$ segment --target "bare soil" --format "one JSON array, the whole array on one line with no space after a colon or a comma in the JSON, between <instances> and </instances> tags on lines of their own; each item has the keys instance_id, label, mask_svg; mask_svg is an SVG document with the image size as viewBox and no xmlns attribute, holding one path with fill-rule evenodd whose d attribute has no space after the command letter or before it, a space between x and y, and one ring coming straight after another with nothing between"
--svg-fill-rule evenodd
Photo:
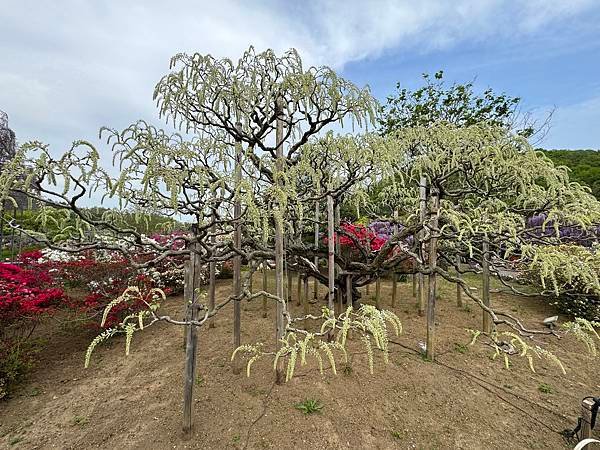
<instances>
[{"instance_id":1,"label":"bare soil","mask_svg":"<svg viewBox=\"0 0 600 450\"><path fill-rule=\"evenodd\" d=\"M35 369L9 400L0 403L0 448L124 448L147 449L188 448L219 449L446 449L569 448L559 432L575 425L582 397L599 393L598 362L587 355L579 343L571 339L540 338L567 366L567 376L547 360L536 361L536 374L529 370L526 361L516 359L508 371L500 360L491 361L491 348L480 344L464 347L471 340L465 328L481 328L482 314L476 305L463 309L456 307L454 287L442 283L437 309L437 362L426 362L418 352L418 341L425 341L425 320L417 314L410 281L398 284L398 302L394 310L403 321L404 331L392 344L389 366L377 355L374 375L369 374L365 352L359 341L349 343L352 354L351 370L340 370L336 377L327 369L323 377L313 362L297 369L297 375L287 384L275 385L271 360L257 361L250 377L232 374L230 359L232 348L232 307L217 315L216 328L200 330L198 379L195 387L194 430L191 440L184 440L181 430L182 414L183 361L182 328L161 323L134 335L130 356L124 355L124 340L119 337L96 349L90 369L83 369L84 354L93 334L81 329L64 330L55 326L40 330L48 342ZM273 304L266 319L262 317L260 300L243 305L242 341L248 343L262 341L274 347L275 333ZM539 328L542 319L556 312L541 299L519 298L501 293L491 295L493 303L522 317L525 323ZM306 399L316 399L324 406L318 414L305 415L293 406ZM182 298L172 297L163 308L174 315L182 310ZM390 309L391 282L382 283L382 306ZM230 291L231 280L219 280L217 295L223 297ZM311 304L312 311L316 313L321 305Z\"/></svg>"}]
</instances>

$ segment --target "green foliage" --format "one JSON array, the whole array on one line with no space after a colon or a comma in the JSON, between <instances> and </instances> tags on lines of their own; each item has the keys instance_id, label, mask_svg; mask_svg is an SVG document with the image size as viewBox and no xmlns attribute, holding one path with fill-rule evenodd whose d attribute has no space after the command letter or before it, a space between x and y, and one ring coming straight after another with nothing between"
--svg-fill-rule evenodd
<instances>
[{"instance_id":1,"label":"green foliage","mask_svg":"<svg viewBox=\"0 0 600 450\"><path fill-rule=\"evenodd\" d=\"M464 344L458 343L454 343L454 350L459 353L462 354L467 353L468 351L468 346Z\"/></svg>"},{"instance_id":2,"label":"green foliage","mask_svg":"<svg viewBox=\"0 0 600 450\"><path fill-rule=\"evenodd\" d=\"M83 427L89 423L89 419L87 417L81 416L76 416L74 417L73 417L72 421L74 425Z\"/></svg>"},{"instance_id":3,"label":"green foliage","mask_svg":"<svg viewBox=\"0 0 600 450\"><path fill-rule=\"evenodd\" d=\"M0 400L9 395L14 385L24 378L27 373L32 367L34 363L34 356L41 350L43 343L41 340L34 340L20 339L14 342L10 340L0 340Z\"/></svg>"},{"instance_id":4,"label":"green foliage","mask_svg":"<svg viewBox=\"0 0 600 450\"><path fill-rule=\"evenodd\" d=\"M554 390L549 384L545 383L540 383L538 386L538 391L545 394L551 394L555 392Z\"/></svg>"},{"instance_id":5,"label":"green foliage","mask_svg":"<svg viewBox=\"0 0 600 450\"><path fill-rule=\"evenodd\" d=\"M308 415L316 413L320 413L324 406L320 402L319 400L311 399L307 399L294 405L295 408L301 411L306 415Z\"/></svg>"},{"instance_id":6,"label":"green foliage","mask_svg":"<svg viewBox=\"0 0 600 450\"><path fill-rule=\"evenodd\" d=\"M383 114L381 132L385 134L394 132L404 128L427 126L437 122L443 122L463 127L484 123L496 126L512 128L517 115L520 98L495 93L490 87L480 94L475 92L473 82L446 86L443 80L443 71L439 71L432 76L423 73L424 86L414 90L410 90L402 87L401 83L397 83L397 92L387 97L387 103L383 108ZM529 126L523 126L518 132L525 136L532 135L533 129Z\"/></svg>"},{"instance_id":7,"label":"green foliage","mask_svg":"<svg viewBox=\"0 0 600 450\"><path fill-rule=\"evenodd\" d=\"M570 178L574 181L578 182L589 187L596 198L600 199L600 150L547 150L539 149L547 156L558 166L567 166L570 170Z\"/></svg>"}]
</instances>

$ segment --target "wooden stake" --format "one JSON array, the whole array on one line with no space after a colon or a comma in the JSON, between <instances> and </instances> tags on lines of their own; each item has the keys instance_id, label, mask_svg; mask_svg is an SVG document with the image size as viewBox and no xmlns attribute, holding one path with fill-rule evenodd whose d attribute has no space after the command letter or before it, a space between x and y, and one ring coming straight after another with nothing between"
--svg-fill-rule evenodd
<instances>
[{"instance_id":1,"label":"wooden stake","mask_svg":"<svg viewBox=\"0 0 600 450\"><path fill-rule=\"evenodd\" d=\"M464 307L463 306L462 295L462 287L458 282L456 285L457 305L460 308ZM460 268L461 260L460 255L457 255L456 259L457 273L457 278L461 278Z\"/></svg>"},{"instance_id":2,"label":"wooden stake","mask_svg":"<svg viewBox=\"0 0 600 450\"><path fill-rule=\"evenodd\" d=\"M189 305L191 301L191 288L192 274L190 268L191 264L189 255L185 257L184 264L184 289L183 298L184 302L183 311L183 315L184 319L187 319L189 309ZM183 329L183 346L184 352L186 348L187 338L188 332L185 326Z\"/></svg>"},{"instance_id":3,"label":"wooden stake","mask_svg":"<svg viewBox=\"0 0 600 450\"><path fill-rule=\"evenodd\" d=\"M300 272L298 272L297 275L297 297L296 304L297 306L301 306L302 302L302 277Z\"/></svg>"},{"instance_id":4,"label":"wooden stake","mask_svg":"<svg viewBox=\"0 0 600 450\"><path fill-rule=\"evenodd\" d=\"M266 261L263 262L262 271L262 289L264 292L268 292L268 285L267 268ZM267 297L265 293L262 298L262 317L265 318L267 317Z\"/></svg>"},{"instance_id":5,"label":"wooden stake","mask_svg":"<svg viewBox=\"0 0 600 450\"><path fill-rule=\"evenodd\" d=\"M483 304L488 307L491 307L490 296L490 283L489 260L489 242L486 236L483 241L482 270L482 289L483 291L482 296ZM483 332L489 333L492 331L493 327L491 315L487 312L483 310Z\"/></svg>"},{"instance_id":6,"label":"wooden stake","mask_svg":"<svg viewBox=\"0 0 600 450\"><path fill-rule=\"evenodd\" d=\"M591 421L591 412L594 402L592 399L585 399L582 403L582 415L581 430L580 432L581 440L593 438L592 434ZM588 445L588 449L596 448L600 448L600 446Z\"/></svg>"},{"instance_id":7,"label":"wooden stake","mask_svg":"<svg viewBox=\"0 0 600 450\"><path fill-rule=\"evenodd\" d=\"M341 224L340 211L340 204L336 202L334 210L334 222L335 230L339 230ZM340 289L336 291L336 295L338 310L338 314L343 311L343 305L342 290ZM335 232L335 253L338 258L341 254L340 236L339 232ZM340 268L337 264L335 267L335 276L337 280L339 277L340 272Z\"/></svg>"},{"instance_id":8,"label":"wooden stake","mask_svg":"<svg viewBox=\"0 0 600 450\"><path fill-rule=\"evenodd\" d=\"M376 280L376 288L375 301L375 305L377 309L381 309L380 304L380 298L381 282L379 276Z\"/></svg>"},{"instance_id":9,"label":"wooden stake","mask_svg":"<svg viewBox=\"0 0 600 450\"><path fill-rule=\"evenodd\" d=\"M234 311L233 350L237 349L241 344L241 301L235 300L233 306ZM234 247L241 250L241 243L242 239L241 232L241 201L236 197L234 204L234 216L236 220L234 232ZM233 295L237 297L241 296L241 256L238 255L234 257L233 266L234 277L233 278ZM236 188L241 184L241 172L242 144L239 140L235 142L236 152L235 179ZM239 358L235 358L232 362L232 369L234 374L239 374L241 370ZM241 131L241 123L237 122L235 127Z\"/></svg>"},{"instance_id":10,"label":"wooden stake","mask_svg":"<svg viewBox=\"0 0 600 450\"><path fill-rule=\"evenodd\" d=\"M185 372L184 377L184 420L183 425L184 437L188 439L191 437L192 425L193 390L194 386L197 353L197 332L196 325L186 325L187 331ZM198 274L200 267L200 258L199 253L194 252L190 258L190 272L192 276L193 283L191 285L191 301L189 305L187 317L191 320L197 320L198 313L197 294L197 290L200 286ZM195 243L195 247L199 252L199 244Z\"/></svg>"},{"instance_id":11,"label":"wooden stake","mask_svg":"<svg viewBox=\"0 0 600 450\"><path fill-rule=\"evenodd\" d=\"M208 306L210 311L214 310L215 306L216 276L216 262L212 261L209 264L209 273ZM216 230L214 224L211 230L212 235L210 239L211 243L216 243L216 238L215 234ZM213 317L209 319L209 328L215 328L215 318ZM216 218L213 214L213 220L216 220Z\"/></svg>"},{"instance_id":12,"label":"wooden stake","mask_svg":"<svg viewBox=\"0 0 600 450\"><path fill-rule=\"evenodd\" d=\"M353 296L352 287L352 275L347 273L346 278L346 284L347 300L346 309L350 306L355 307Z\"/></svg>"},{"instance_id":13,"label":"wooden stake","mask_svg":"<svg viewBox=\"0 0 600 450\"><path fill-rule=\"evenodd\" d=\"M308 315L309 313L309 281L308 276L304 276L303 279L304 290L303 305L303 309L304 315Z\"/></svg>"},{"instance_id":14,"label":"wooden stake","mask_svg":"<svg viewBox=\"0 0 600 450\"><path fill-rule=\"evenodd\" d=\"M391 307L395 307L396 300L397 294L397 275L395 267L392 273L392 294ZM397 223L398 219L398 211L394 209L394 219L393 232L395 236L398 232L398 227Z\"/></svg>"},{"instance_id":15,"label":"wooden stake","mask_svg":"<svg viewBox=\"0 0 600 450\"><path fill-rule=\"evenodd\" d=\"M327 231L328 235L328 287L329 291L328 296L328 308L334 312L335 306L334 290L335 283L335 255L334 220L334 203L332 195L327 195L327 209L328 227Z\"/></svg>"},{"instance_id":16,"label":"wooden stake","mask_svg":"<svg viewBox=\"0 0 600 450\"><path fill-rule=\"evenodd\" d=\"M276 346L278 350L282 346L281 341L284 336L284 315L283 317L285 299L284 294L284 272L283 225L280 221L275 220L275 278L277 302L276 319L276 338L277 342ZM282 118L283 112L282 99L278 97L276 108L276 113L277 117L276 124L276 172L283 172L284 168L283 149L283 122ZM281 384L284 380L282 360L276 367L276 383ZM283 216L282 205L278 203L279 213ZM282 182L279 174L276 178L278 185Z\"/></svg>"},{"instance_id":17,"label":"wooden stake","mask_svg":"<svg viewBox=\"0 0 600 450\"><path fill-rule=\"evenodd\" d=\"M314 236L314 247L316 253L319 248L319 227L320 213L319 202L318 199L315 203L315 213ZM319 290L319 281L314 277L314 300L318 300ZM314 260L315 267L319 270L319 257L315 255Z\"/></svg>"},{"instance_id":18,"label":"wooden stake","mask_svg":"<svg viewBox=\"0 0 600 450\"><path fill-rule=\"evenodd\" d=\"M430 274L428 278L429 282L429 291L427 311L427 332L426 353L428 360L433 361L435 354L435 311L437 291L436 280L437 276L435 271L437 267L437 235L438 221L439 195L437 191L432 191L431 199L432 200L430 224L429 263Z\"/></svg>"},{"instance_id":19,"label":"wooden stake","mask_svg":"<svg viewBox=\"0 0 600 450\"><path fill-rule=\"evenodd\" d=\"M420 198L420 218L421 224L425 225L427 203L426 180L425 176L421 176L419 184ZM424 275L419 272L418 275L418 312L420 316L424 315L425 309L425 296ZM420 255L424 262L425 254L424 244L422 241L424 231L420 232L419 241Z\"/></svg>"}]
</instances>

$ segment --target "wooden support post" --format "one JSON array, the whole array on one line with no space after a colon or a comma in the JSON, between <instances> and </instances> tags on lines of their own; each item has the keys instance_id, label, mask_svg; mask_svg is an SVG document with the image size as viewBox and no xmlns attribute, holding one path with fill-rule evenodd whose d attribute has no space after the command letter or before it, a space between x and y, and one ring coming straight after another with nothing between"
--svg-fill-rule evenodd
<instances>
[{"instance_id":1,"label":"wooden support post","mask_svg":"<svg viewBox=\"0 0 600 450\"><path fill-rule=\"evenodd\" d=\"M395 268L394 267L392 274L392 293L391 306L395 308L397 293L397 273ZM398 211L394 209L394 216L393 233L395 236L398 232L398 223L397 225L398 217Z\"/></svg>"},{"instance_id":2,"label":"wooden support post","mask_svg":"<svg viewBox=\"0 0 600 450\"><path fill-rule=\"evenodd\" d=\"M304 291L303 302L303 309L304 315L308 315L309 313L309 278L306 274L303 278Z\"/></svg>"},{"instance_id":3,"label":"wooden support post","mask_svg":"<svg viewBox=\"0 0 600 450\"><path fill-rule=\"evenodd\" d=\"M276 313L276 330L277 350L282 346L281 341L284 336L284 315L283 317L285 299L284 294L284 269L283 228L284 224L275 219L275 275L276 295L278 299ZM276 158L275 169L277 173L283 172L284 168L283 149L283 121L282 117L283 113L282 99L278 97L276 107ZM283 366L281 360L276 368L276 383L280 384L284 381ZM279 215L283 216L282 205L279 204L275 207L279 208ZM281 182L281 174L275 177L279 185Z\"/></svg>"},{"instance_id":4,"label":"wooden support post","mask_svg":"<svg viewBox=\"0 0 600 450\"><path fill-rule=\"evenodd\" d=\"M582 417L581 427L580 434L581 440L593 438L592 434L591 421L591 410L595 402L591 399L585 399L582 403L581 417ZM587 450L588 449L600 448L600 445L596 444L586 446ZM597 419L597 423L600 420L600 419Z\"/></svg>"},{"instance_id":5,"label":"wooden support post","mask_svg":"<svg viewBox=\"0 0 600 450\"><path fill-rule=\"evenodd\" d=\"M327 231L328 235L328 287L329 291L328 296L328 308L333 311L335 307L335 297L334 299L335 291L334 287L335 285L335 255L334 220L334 203L332 195L327 195L327 209L328 227Z\"/></svg>"},{"instance_id":6,"label":"wooden support post","mask_svg":"<svg viewBox=\"0 0 600 450\"><path fill-rule=\"evenodd\" d=\"M356 307L353 296L352 287L352 275L347 273L346 278L346 283L347 299L347 303L346 307L347 309L350 305L354 308L357 308Z\"/></svg>"},{"instance_id":7,"label":"wooden support post","mask_svg":"<svg viewBox=\"0 0 600 450\"><path fill-rule=\"evenodd\" d=\"M286 263L285 263L287 279L286 288L286 295L287 301L290 305L292 302L292 298L293 278L293 274L291 270L290 271L289 263L286 257Z\"/></svg>"},{"instance_id":8,"label":"wooden support post","mask_svg":"<svg viewBox=\"0 0 600 450\"><path fill-rule=\"evenodd\" d=\"M319 228L320 212L319 203L318 199L315 203L315 213L314 236L314 245L315 253L319 250ZM318 300L319 290L319 281L314 277L314 300ZM319 257L315 255L314 260L314 264L317 270L319 270ZM319 188L318 192L321 190Z\"/></svg>"},{"instance_id":9,"label":"wooden support post","mask_svg":"<svg viewBox=\"0 0 600 450\"><path fill-rule=\"evenodd\" d=\"M437 235L438 221L439 199L439 193L436 190L432 191L431 200L430 234L429 251L429 264L430 274L428 278L429 282L429 290L427 312L427 332L426 353L428 360L433 361L435 356L435 311L437 291L437 287L436 283L437 279L436 271L437 267Z\"/></svg>"},{"instance_id":10,"label":"wooden support post","mask_svg":"<svg viewBox=\"0 0 600 450\"><path fill-rule=\"evenodd\" d=\"M464 307L463 306L462 295L462 291L463 291L462 287L458 282L456 285L456 296L457 306L460 308ZM461 258L458 254L456 258L457 274L457 278L461 279L460 266L461 262Z\"/></svg>"},{"instance_id":11,"label":"wooden support post","mask_svg":"<svg viewBox=\"0 0 600 450\"><path fill-rule=\"evenodd\" d=\"M339 231L341 223L340 210L340 206L338 201L335 205L334 213L335 229L337 231L335 234L335 253L338 258L341 254L340 236ZM343 304L342 291L341 289L337 291L338 314L343 311ZM336 266L336 278L338 278L340 271L339 266Z\"/></svg>"},{"instance_id":12,"label":"wooden support post","mask_svg":"<svg viewBox=\"0 0 600 450\"><path fill-rule=\"evenodd\" d=\"M184 381L184 418L183 427L184 437L188 439L191 437L192 427L193 392L195 381L195 375L197 352L197 330L196 326L191 324L186 326L187 331L185 368ZM191 299L188 310L187 317L190 320L197 320L198 315L197 290L200 286L198 273L200 269L200 255L196 252L192 252L190 259L190 271L193 282L191 285ZM199 245L195 244L196 248L199 252Z\"/></svg>"},{"instance_id":13,"label":"wooden support post","mask_svg":"<svg viewBox=\"0 0 600 450\"><path fill-rule=\"evenodd\" d=\"M216 281L216 262L212 260L209 264L209 270L208 303L209 311L213 311L215 307ZM216 244L215 227L214 224L211 230L212 235L210 239L211 243ZM209 328L215 328L215 318L213 317L209 319ZM213 220L216 220L216 216L213 215Z\"/></svg>"},{"instance_id":14,"label":"wooden support post","mask_svg":"<svg viewBox=\"0 0 600 450\"><path fill-rule=\"evenodd\" d=\"M420 218L421 224L425 225L427 204L426 180L425 176L421 176L419 184L420 200ZM424 275L419 272L418 275L418 311L420 316L424 315L425 309L425 290ZM424 231L420 232L418 246L419 244L419 253L424 263L425 257L424 244L422 241L424 235Z\"/></svg>"},{"instance_id":15,"label":"wooden support post","mask_svg":"<svg viewBox=\"0 0 600 450\"><path fill-rule=\"evenodd\" d=\"M266 261L263 261L262 268L262 289L264 292L268 292L268 285L267 266ZM262 317L265 318L267 317L267 297L265 293L262 298Z\"/></svg>"},{"instance_id":16,"label":"wooden support post","mask_svg":"<svg viewBox=\"0 0 600 450\"><path fill-rule=\"evenodd\" d=\"M377 309L381 309L380 301L381 301L380 297L381 297L380 293L381 289L381 282L379 276L376 280L376 286L375 301L375 305Z\"/></svg>"},{"instance_id":17,"label":"wooden support post","mask_svg":"<svg viewBox=\"0 0 600 450\"><path fill-rule=\"evenodd\" d=\"M296 304L297 306L301 306L302 302L302 275L299 271L297 274L297 297Z\"/></svg>"},{"instance_id":18,"label":"wooden support post","mask_svg":"<svg viewBox=\"0 0 600 450\"><path fill-rule=\"evenodd\" d=\"M183 309L183 314L184 320L188 318L189 305L191 301L191 292L192 274L190 269L191 265L189 255L184 258L184 287L183 298L184 302ZM185 352L186 347L188 331L185 326L183 329L183 348Z\"/></svg>"},{"instance_id":19,"label":"wooden support post","mask_svg":"<svg viewBox=\"0 0 600 450\"><path fill-rule=\"evenodd\" d=\"M241 344L241 301L235 300L233 304L234 314L233 327L233 350L237 349ZM242 208L240 199L237 196L234 202L234 217L236 220L234 232L234 247L239 250L241 249L242 236L241 223ZM238 255L234 257L233 266L233 295L237 297L241 296L241 256ZM242 143L238 140L235 144L236 151L235 176L235 184L237 188L241 183L241 178L242 170L241 166L242 150ZM240 358L234 358L232 362L232 369L234 374L239 374L241 370ZM241 131L241 123L237 122L235 127Z\"/></svg>"},{"instance_id":20,"label":"wooden support post","mask_svg":"<svg viewBox=\"0 0 600 450\"><path fill-rule=\"evenodd\" d=\"M250 263L248 267L249 275L248 273L249 281L248 289L250 293L251 296L253 292L253 280L254 276L253 269L251 264Z\"/></svg>"},{"instance_id":21,"label":"wooden support post","mask_svg":"<svg viewBox=\"0 0 600 450\"><path fill-rule=\"evenodd\" d=\"M370 294L370 283L366 285L366 296L369 296Z\"/></svg>"},{"instance_id":22,"label":"wooden support post","mask_svg":"<svg viewBox=\"0 0 600 450\"><path fill-rule=\"evenodd\" d=\"M483 248L482 261L482 296L483 304L488 307L491 307L490 296L490 283L489 260L489 242L486 236L483 241L482 250ZM491 315L487 312L483 310L483 332L489 333L492 331L493 327Z\"/></svg>"}]
</instances>

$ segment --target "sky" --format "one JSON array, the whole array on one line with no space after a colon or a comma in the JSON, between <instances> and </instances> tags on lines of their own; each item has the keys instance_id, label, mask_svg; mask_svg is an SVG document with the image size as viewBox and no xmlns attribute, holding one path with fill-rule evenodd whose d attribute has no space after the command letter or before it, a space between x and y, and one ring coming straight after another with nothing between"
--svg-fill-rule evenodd
<instances>
[{"instance_id":1,"label":"sky","mask_svg":"<svg viewBox=\"0 0 600 450\"><path fill-rule=\"evenodd\" d=\"M123 128L141 118L161 124L152 96L155 83L169 71L169 58L178 52L197 52L236 60L251 44L258 50L271 48L280 53L292 47L298 49L306 65L328 65L359 86L368 85L382 103L398 84L412 89L421 85L421 73L443 69L448 82L474 81L477 89L491 88L523 99L522 108L541 120L553 111L550 131L539 145L546 148L600 148L600 0L433 0L407 1L349 0L261 1L143 0L0 0L0 108L9 114L9 123L20 142L36 139L48 143L54 151L62 152L76 139L89 139L96 144L99 127Z\"/></svg>"}]
</instances>

